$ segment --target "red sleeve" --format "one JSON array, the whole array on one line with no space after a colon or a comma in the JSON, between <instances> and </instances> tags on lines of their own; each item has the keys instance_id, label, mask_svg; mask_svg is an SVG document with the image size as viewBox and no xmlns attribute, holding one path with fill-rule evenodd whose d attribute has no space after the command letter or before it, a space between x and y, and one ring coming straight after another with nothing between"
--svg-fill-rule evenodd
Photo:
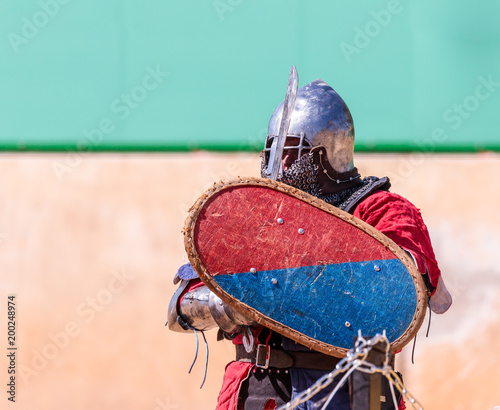
<instances>
[{"instance_id":1,"label":"red sleeve","mask_svg":"<svg viewBox=\"0 0 500 410\"><path fill-rule=\"evenodd\" d=\"M436 260L427 228L424 223L419 210L410 202L399 195L383 191L378 191L361 202L352 214L374 227L394 241L398 245L406 250L411 252L415 259L420 272L424 273L428 271L432 285L436 287L441 273Z\"/></svg>"}]
</instances>

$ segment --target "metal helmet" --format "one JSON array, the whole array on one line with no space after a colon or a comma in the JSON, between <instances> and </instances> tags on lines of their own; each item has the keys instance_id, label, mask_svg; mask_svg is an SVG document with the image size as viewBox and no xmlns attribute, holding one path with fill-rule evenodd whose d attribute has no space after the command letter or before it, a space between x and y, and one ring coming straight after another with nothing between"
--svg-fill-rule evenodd
<instances>
[{"instance_id":1,"label":"metal helmet","mask_svg":"<svg viewBox=\"0 0 500 410\"><path fill-rule=\"evenodd\" d=\"M298 154L299 160L304 149L308 151L315 147L322 147L326 157L320 160L329 164L335 173L341 174L354 169L353 159L354 141L354 127L351 113L342 98L323 80L318 79L298 89L295 105L292 113L287 137L299 137L299 143L294 148L299 150ZM273 139L278 136L283 110L283 101L275 110L270 120L268 130L265 147L263 151L263 168L267 168L270 151ZM326 168L323 163L318 164L326 175ZM328 176L333 180L334 176ZM293 147L284 147L288 149Z\"/></svg>"}]
</instances>

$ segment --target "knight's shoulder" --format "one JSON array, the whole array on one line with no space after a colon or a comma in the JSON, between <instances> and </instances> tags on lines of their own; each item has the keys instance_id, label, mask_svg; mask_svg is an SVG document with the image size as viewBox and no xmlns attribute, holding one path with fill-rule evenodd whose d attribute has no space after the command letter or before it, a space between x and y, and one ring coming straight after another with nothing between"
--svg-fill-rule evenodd
<instances>
[{"instance_id":1,"label":"knight's shoulder","mask_svg":"<svg viewBox=\"0 0 500 410\"><path fill-rule=\"evenodd\" d=\"M378 190L363 200L359 205L374 205L376 204L381 206L386 204L389 205L394 205L405 206L417 209L415 205L409 200L399 194L392 192L382 190Z\"/></svg>"}]
</instances>

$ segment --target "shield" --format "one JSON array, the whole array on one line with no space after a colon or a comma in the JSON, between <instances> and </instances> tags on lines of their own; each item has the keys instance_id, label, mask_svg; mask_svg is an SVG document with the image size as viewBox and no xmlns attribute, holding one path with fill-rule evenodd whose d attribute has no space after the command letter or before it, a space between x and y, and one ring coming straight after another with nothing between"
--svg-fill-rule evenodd
<instances>
[{"instance_id":1,"label":"shield","mask_svg":"<svg viewBox=\"0 0 500 410\"><path fill-rule=\"evenodd\" d=\"M394 351L399 350L411 340L420 327L425 315L426 290L420 274L408 256L392 240L359 219L306 193L284 184L267 179L240 179L217 183L197 200L191 209L184 228L186 252L194 268L203 282L225 302L257 322L312 349L342 358L352 346L359 329L366 337L385 331Z\"/></svg>"}]
</instances>

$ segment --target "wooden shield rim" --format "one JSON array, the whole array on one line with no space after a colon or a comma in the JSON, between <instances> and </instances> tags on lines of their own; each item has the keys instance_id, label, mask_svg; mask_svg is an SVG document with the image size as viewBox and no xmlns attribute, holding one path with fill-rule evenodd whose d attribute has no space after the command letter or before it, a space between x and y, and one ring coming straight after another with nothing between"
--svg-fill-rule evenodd
<instances>
[{"instance_id":1,"label":"wooden shield rim","mask_svg":"<svg viewBox=\"0 0 500 410\"><path fill-rule=\"evenodd\" d=\"M417 295L417 304L413 318L409 326L401 336L391 343L391 350L395 352L401 349L410 342L417 333L421 326L425 316L427 293L422 277L414 263L406 253L393 241L370 225L348 213L337 208L309 194L288 185L268 179L256 178L238 178L216 182L213 186L200 196L190 209L183 230L185 247L189 260L200 278L206 286L225 302L258 323L271 329L311 349L330 355L338 357L344 357L349 349L342 348L319 341L286 326L266 316L228 294L219 286L208 272L201 260L194 243L194 228L201 210L210 198L223 190L239 186L259 186L273 189L289 195L331 214L360 229L390 250L405 265L413 280ZM362 335L368 338L375 335Z\"/></svg>"}]
</instances>

